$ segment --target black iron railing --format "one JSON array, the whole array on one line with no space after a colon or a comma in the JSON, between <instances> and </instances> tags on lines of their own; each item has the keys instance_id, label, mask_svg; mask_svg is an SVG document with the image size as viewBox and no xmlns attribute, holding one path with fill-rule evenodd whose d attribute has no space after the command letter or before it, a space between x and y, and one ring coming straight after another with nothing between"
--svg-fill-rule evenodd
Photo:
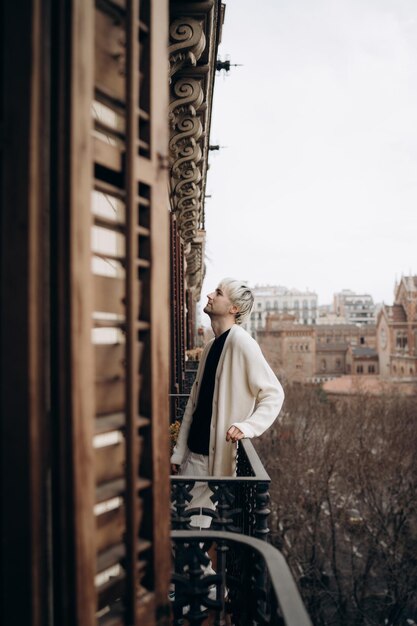
<instances>
[{"instance_id":1,"label":"black iron railing","mask_svg":"<svg viewBox=\"0 0 417 626\"><path fill-rule=\"evenodd\" d=\"M189 397L189 393L184 393L180 394L169 394L170 402L170 408L171 422L182 419Z\"/></svg>"},{"instance_id":2,"label":"black iron railing","mask_svg":"<svg viewBox=\"0 0 417 626\"><path fill-rule=\"evenodd\" d=\"M187 623L193 626L202 624L209 617L209 623L219 625L232 624L236 626L260 626L264 625L277 626L312 626L285 560L279 551L265 542L255 538L228 532L210 531L174 531L172 535L175 565L171 595L174 621L174 626L178 626ZM214 573L207 575L205 570L211 558ZM234 567L229 566L232 559Z\"/></svg>"},{"instance_id":3,"label":"black iron railing","mask_svg":"<svg viewBox=\"0 0 417 626\"><path fill-rule=\"evenodd\" d=\"M202 508L201 513L212 518L211 526L212 530L234 532L256 537L265 540L269 532L268 523L268 518L270 511L268 507L270 479L263 466L250 440L241 440L238 445L237 464L237 475L232 477L193 477L171 476L172 526L173 530L187 530L191 528L190 519L193 515L200 514L200 509L190 508L191 492L196 483L207 483L213 494L211 498L215 508Z\"/></svg>"}]
</instances>

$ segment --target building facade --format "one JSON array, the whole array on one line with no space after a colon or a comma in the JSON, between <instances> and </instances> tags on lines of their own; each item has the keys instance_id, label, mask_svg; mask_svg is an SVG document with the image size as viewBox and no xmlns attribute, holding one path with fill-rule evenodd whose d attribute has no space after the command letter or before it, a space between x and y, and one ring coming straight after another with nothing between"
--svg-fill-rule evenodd
<instances>
[{"instance_id":1,"label":"building facade","mask_svg":"<svg viewBox=\"0 0 417 626\"><path fill-rule=\"evenodd\" d=\"M377 369L374 360L376 344L376 328L370 325L360 326L354 324L320 325L301 325L296 322L293 316L270 315L267 320L266 328L257 332L258 340L271 366L280 376L290 380L319 383L330 378L339 377L349 372L349 351L362 350L373 351L372 364ZM366 366L363 373L369 373ZM350 362L350 370L354 371Z\"/></svg>"},{"instance_id":2,"label":"building facade","mask_svg":"<svg viewBox=\"0 0 417 626\"><path fill-rule=\"evenodd\" d=\"M316 293L307 290L303 292L295 289L291 289L281 286L257 285L253 289L255 300L253 309L249 319L242 325L252 336L256 338L257 331L265 328L268 315L275 314L289 315L293 316L295 321L300 324L315 324L317 319L318 298Z\"/></svg>"},{"instance_id":3,"label":"building facade","mask_svg":"<svg viewBox=\"0 0 417 626\"><path fill-rule=\"evenodd\" d=\"M333 303L333 313L338 317L345 320L347 324L370 325L374 325L376 320L376 308L371 295L367 294L358 294L350 290L346 289L338 293L334 294Z\"/></svg>"},{"instance_id":4,"label":"building facade","mask_svg":"<svg viewBox=\"0 0 417 626\"><path fill-rule=\"evenodd\" d=\"M378 315L377 322L377 344L381 378L403 381L408 379L412 381L417 379L417 276L406 276L395 286L394 299L394 305L383 305Z\"/></svg>"}]
</instances>

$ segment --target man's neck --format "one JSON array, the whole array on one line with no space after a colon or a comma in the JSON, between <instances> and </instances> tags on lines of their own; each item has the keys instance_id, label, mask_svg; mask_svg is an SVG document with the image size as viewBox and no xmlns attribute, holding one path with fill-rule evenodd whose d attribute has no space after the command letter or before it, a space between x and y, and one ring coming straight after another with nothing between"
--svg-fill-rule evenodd
<instances>
[{"instance_id":1,"label":"man's neck","mask_svg":"<svg viewBox=\"0 0 417 626\"><path fill-rule=\"evenodd\" d=\"M225 319L219 318L221 319L212 319L211 322L211 326L213 331L216 338L228 330L235 324L235 320Z\"/></svg>"}]
</instances>

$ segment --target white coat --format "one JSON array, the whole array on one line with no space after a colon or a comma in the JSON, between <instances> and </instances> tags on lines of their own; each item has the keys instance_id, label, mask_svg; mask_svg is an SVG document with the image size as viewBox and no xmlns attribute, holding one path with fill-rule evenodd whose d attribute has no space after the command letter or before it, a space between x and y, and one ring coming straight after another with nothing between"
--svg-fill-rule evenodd
<instances>
[{"instance_id":1,"label":"white coat","mask_svg":"<svg viewBox=\"0 0 417 626\"><path fill-rule=\"evenodd\" d=\"M265 359L257 342L242 328L235 324L231 329L224 345L216 371L209 445L209 476L231 476L235 474L237 445L226 441L226 432L233 425L237 426L247 438L259 436L275 421L281 409L284 398L284 393L281 385ZM183 462L188 452L187 442L193 414L197 405L199 390L207 356L214 339L207 344L202 354L197 373L184 414L176 445L170 462L179 465Z\"/></svg>"}]
</instances>

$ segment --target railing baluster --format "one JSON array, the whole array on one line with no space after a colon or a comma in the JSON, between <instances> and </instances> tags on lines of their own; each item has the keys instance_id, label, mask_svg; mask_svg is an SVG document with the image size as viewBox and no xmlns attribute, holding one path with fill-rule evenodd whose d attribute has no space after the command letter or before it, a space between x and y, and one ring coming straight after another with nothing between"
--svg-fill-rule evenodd
<instances>
[{"instance_id":1,"label":"railing baluster","mask_svg":"<svg viewBox=\"0 0 417 626\"><path fill-rule=\"evenodd\" d=\"M190 624L199 626L210 614L216 626L223 626L228 623L227 613L232 614L232 622L241 626L312 626L303 604L301 598L284 558L274 547L264 541L235 533L214 531L173 531L172 535L176 556L176 563L180 569L174 576L179 591L173 603L173 608L176 619L175 624L180 624L179 616L184 612ZM217 571L216 575L205 575L202 567L206 564L203 550L214 541L216 545L217 560L215 567ZM238 572L238 576L232 576L229 567L231 560ZM210 599L210 592L214 582L216 590L216 600ZM227 584L230 598L225 603L224 594ZM200 548L205 541L205 548Z\"/></svg>"},{"instance_id":2,"label":"railing baluster","mask_svg":"<svg viewBox=\"0 0 417 626\"><path fill-rule=\"evenodd\" d=\"M192 504L188 494L196 482L207 482L213 492L212 500L216 505L215 511L210 511L209 515L213 518L213 527L217 530L225 530L237 532L266 539L269 532L267 520L270 511L267 507L269 499L268 489L270 480L250 440L245 440L239 444L237 476L231 477L190 477L172 476L172 525L174 529L188 529L189 525Z\"/></svg>"},{"instance_id":3,"label":"railing baluster","mask_svg":"<svg viewBox=\"0 0 417 626\"><path fill-rule=\"evenodd\" d=\"M261 482L256 485L256 497L255 495L256 504L254 512L255 516L255 529L254 536L262 540L266 541L269 535L268 520L270 510L267 506L269 502L269 483Z\"/></svg>"}]
</instances>

